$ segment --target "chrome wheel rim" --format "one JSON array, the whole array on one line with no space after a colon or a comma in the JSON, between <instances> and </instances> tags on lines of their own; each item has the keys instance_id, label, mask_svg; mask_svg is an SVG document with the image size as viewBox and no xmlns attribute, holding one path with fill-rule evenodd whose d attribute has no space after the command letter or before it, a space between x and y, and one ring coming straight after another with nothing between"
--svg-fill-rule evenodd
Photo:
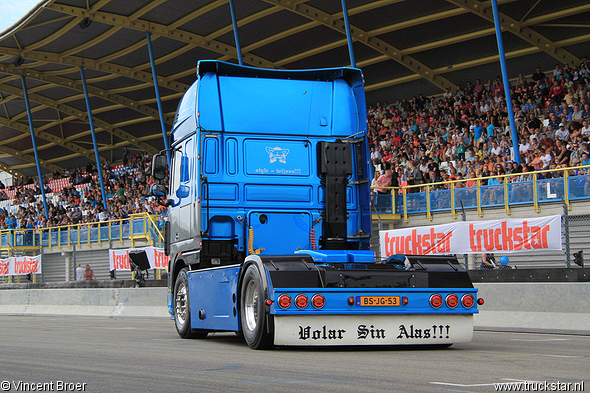
<instances>
[{"instance_id":1,"label":"chrome wheel rim","mask_svg":"<svg viewBox=\"0 0 590 393\"><path fill-rule=\"evenodd\" d=\"M175 298L175 311L176 318L179 324L183 325L186 321L187 313L187 289L185 283L180 283L177 290Z\"/></svg>"},{"instance_id":2,"label":"chrome wheel rim","mask_svg":"<svg viewBox=\"0 0 590 393\"><path fill-rule=\"evenodd\" d=\"M258 290L256 282L252 280L247 284L244 302L245 313L245 317L246 323L248 330L253 331L256 329L258 317Z\"/></svg>"}]
</instances>

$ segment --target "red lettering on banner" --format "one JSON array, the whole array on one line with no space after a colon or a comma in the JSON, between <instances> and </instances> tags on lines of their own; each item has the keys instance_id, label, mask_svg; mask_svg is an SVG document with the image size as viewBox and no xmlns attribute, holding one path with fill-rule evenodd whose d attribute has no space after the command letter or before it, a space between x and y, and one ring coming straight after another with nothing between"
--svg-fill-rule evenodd
<instances>
[{"instance_id":1,"label":"red lettering on banner","mask_svg":"<svg viewBox=\"0 0 590 393\"><path fill-rule=\"evenodd\" d=\"M502 229L502 243L503 247L502 249L507 251L509 250L513 250L514 248L514 244L512 236L513 229L511 228L507 228L507 222L505 221L501 223Z\"/></svg>"},{"instance_id":2,"label":"red lettering on banner","mask_svg":"<svg viewBox=\"0 0 590 393\"><path fill-rule=\"evenodd\" d=\"M494 237L493 235L494 231L493 229L489 229L487 230L483 230L483 235L484 233L483 240L485 250L489 252L494 251L495 247L494 241Z\"/></svg>"},{"instance_id":3,"label":"red lettering on banner","mask_svg":"<svg viewBox=\"0 0 590 393\"><path fill-rule=\"evenodd\" d=\"M548 248L548 234L550 227L548 224L542 227L534 226L529 227L527 221L523 221L522 227L512 228L508 228L507 222L501 222L501 228L493 229L486 229L474 230L474 224L469 224L470 249L475 252L480 252L484 250L487 252L502 251L518 251L524 248L529 249L543 249Z\"/></svg>"},{"instance_id":4,"label":"red lettering on banner","mask_svg":"<svg viewBox=\"0 0 590 393\"><path fill-rule=\"evenodd\" d=\"M500 242L500 237L502 233L502 229L501 228L497 228L499 229L494 230L494 239L495 245L498 250L503 250L503 246L501 240Z\"/></svg>"},{"instance_id":5,"label":"red lettering on banner","mask_svg":"<svg viewBox=\"0 0 590 393\"><path fill-rule=\"evenodd\" d=\"M165 253L157 251L158 250L154 249L155 259L155 265L156 267L167 268L168 266L168 258L165 254Z\"/></svg>"},{"instance_id":6,"label":"red lettering on banner","mask_svg":"<svg viewBox=\"0 0 590 393\"><path fill-rule=\"evenodd\" d=\"M431 247L432 246L430 241L431 239L431 235L429 234L425 234L424 236L423 234L422 241L423 249L426 249L425 254L428 254Z\"/></svg>"},{"instance_id":7,"label":"red lettering on banner","mask_svg":"<svg viewBox=\"0 0 590 393\"><path fill-rule=\"evenodd\" d=\"M523 242L522 233L523 229L521 228L515 228L514 231L514 238L515 242L514 246L514 250L521 250L523 247Z\"/></svg>"},{"instance_id":8,"label":"red lettering on banner","mask_svg":"<svg viewBox=\"0 0 590 393\"><path fill-rule=\"evenodd\" d=\"M385 232L384 245L385 243L385 252L386 256L392 255L392 252L390 251L393 245L393 242L390 244L389 232Z\"/></svg>"},{"instance_id":9,"label":"red lettering on banner","mask_svg":"<svg viewBox=\"0 0 590 393\"><path fill-rule=\"evenodd\" d=\"M21 260L17 259L15 259L15 274L23 274L34 273L32 274L38 273L38 265L37 261L30 258L25 257Z\"/></svg>"},{"instance_id":10,"label":"red lettering on banner","mask_svg":"<svg viewBox=\"0 0 590 393\"><path fill-rule=\"evenodd\" d=\"M421 239L422 237L421 235L417 235L417 230L413 230L412 233L413 253L415 255L422 255L422 243Z\"/></svg>"},{"instance_id":11,"label":"red lettering on banner","mask_svg":"<svg viewBox=\"0 0 590 393\"><path fill-rule=\"evenodd\" d=\"M549 225L545 225L541 230L542 234L542 242L543 248L547 248L549 247L548 244L547 233L550 229L550 227Z\"/></svg>"},{"instance_id":12,"label":"red lettering on banner","mask_svg":"<svg viewBox=\"0 0 590 393\"><path fill-rule=\"evenodd\" d=\"M8 275L9 273L9 262L0 262L0 275Z\"/></svg>"},{"instance_id":13,"label":"red lettering on banner","mask_svg":"<svg viewBox=\"0 0 590 393\"><path fill-rule=\"evenodd\" d=\"M116 270L122 270L126 269L129 270L130 268L129 257L129 253L128 251L124 254L118 254L120 255L114 254L113 257L113 268Z\"/></svg>"},{"instance_id":14,"label":"red lettering on banner","mask_svg":"<svg viewBox=\"0 0 590 393\"><path fill-rule=\"evenodd\" d=\"M535 226L531 226L531 242L532 248L537 249L543 248L542 232L540 227Z\"/></svg>"},{"instance_id":15,"label":"red lettering on banner","mask_svg":"<svg viewBox=\"0 0 590 393\"><path fill-rule=\"evenodd\" d=\"M560 249L559 231L560 227L557 216L547 220L543 219L513 220L496 220L489 222L475 222L460 224L453 226L446 225L427 228L411 228L399 230L380 232L383 240L382 249L387 256L395 254L409 254L422 255L452 253L511 252L519 252L543 249ZM466 242L465 236L469 237L469 243Z\"/></svg>"},{"instance_id":16,"label":"red lettering on banner","mask_svg":"<svg viewBox=\"0 0 590 393\"><path fill-rule=\"evenodd\" d=\"M469 233L470 247L472 251L481 251L481 244L479 240L479 233L482 231L477 231L477 233L474 229L474 224L469 224Z\"/></svg>"},{"instance_id":17,"label":"red lettering on banner","mask_svg":"<svg viewBox=\"0 0 590 393\"><path fill-rule=\"evenodd\" d=\"M403 240L404 238L400 236L401 237L398 237L394 238L396 242L395 251L396 254L404 254L405 252L404 248L404 244ZM393 253L393 249L392 247L392 251Z\"/></svg>"},{"instance_id":18,"label":"red lettering on banner","mask_svg":"<svg viewBox=\"0 0 590 393\"><path fill-rule=\"evenodd\" d=\"M389 233L385 233L384 241L385 243L385 252L387 256L395 254L403 254L426 255L434 253L450 253L450 240L453 234L452 232L444 233L436 233L432 228L428 234L419 235L417 230L413 229L410 235L406 236L399 236L389 237Z\"/></svg>"},{"instance_id":19,"label":"red lettering on banner","mask_svg":"<svg viewBox=\"0 0 590 393\"><path fill-rule=\"evenodd\" d=\"M528 221L523 221L523 235L524 245L526 249L530 249L531 248L529 240L529 235L530 233L528 225Z\"/></svg>"}]
</instances>

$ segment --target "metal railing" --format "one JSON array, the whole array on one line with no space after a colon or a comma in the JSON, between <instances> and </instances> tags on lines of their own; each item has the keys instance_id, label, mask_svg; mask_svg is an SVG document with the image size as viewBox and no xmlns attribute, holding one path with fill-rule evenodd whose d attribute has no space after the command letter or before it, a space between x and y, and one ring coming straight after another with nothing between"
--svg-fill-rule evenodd
<instances>
[{"instance_id":1,"label":"metal railing","mask_svg":"<svg viewBox=\"0 0 590 393\"><path fill-rule=\"evenodd\" d=\"M390 190L390 194L372 194L373 205L372 211L376 212L403 215L405 222L409 222L409 215L415 213L425 213L430 221L433 212L450 211L453 218L457 218L457 210L462 208L469 209L477 209L478 215L483 218L483 208L490 207L504 207L507 215L511 215L511 206L530 204L534 205L535 212L540 212L539 204L546 202L563 202L570 209L570 201L581 199L590 199L590 175L577 173L582 169L590 168L589 166L549 170L544 170L514 174L500 175L492 177L472 178L399 187L372 187ZM483 180L498 179L501 184L497 185L482 185ZM523 181L514 180L523 175L527 178ZM547 173L558 174L545 179ZM466 187L467 183L475 182L475 186Z\"/></svg>"},{"instance_id":2,"label":"metal railing","mask_svg":"<svg viewBox=\"0 0 590 393\"><path fill-rule=\"evenodd\" d=\"M119 241L122 245L126 239L134 242L141 239L153 246L163 247L163 237L161 230L164 223L147 213L132 214L129 218L106 221L76 224L44 228L27 229L25 228L0 230L0 251L5 251L10 255L18 250L23 251L37 249L41 247L46 247L50 250L57 247L60 251L63 247L71 248L75 245L78 249L85 246L90 248L94 243L101 247L103 242Z\"/></svg>"}]
</instances>

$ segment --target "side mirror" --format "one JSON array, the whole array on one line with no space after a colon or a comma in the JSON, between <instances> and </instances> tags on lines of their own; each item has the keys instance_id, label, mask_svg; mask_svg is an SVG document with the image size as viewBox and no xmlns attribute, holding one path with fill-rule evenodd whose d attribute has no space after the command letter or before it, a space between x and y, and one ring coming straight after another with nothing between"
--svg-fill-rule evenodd
<instances>
[{"instance_id":1,"label":"side mirror","mask_svg":"<svg viewBox=\"0 0 590 393\"><path fill-rule=\"evenodd\" d=\"M184 185L180 185L177 191L176 192L176 196L179 198L186 198L188 197L190 193L190 189L189 186Z\"/></svg>"},{"instance_id":2,"label":"side mirror","mask_svg":"<svg viewBox=\"0 0 590 393\"><path fill-rule=\"evenodd\" d=\"M167 156L164 154L157 154L153 156L152 165L152 175L155 180L164 180L166 174L167 164Z\"/></svg>"},{"instance_id":3,"label":"side mirror","mask_svg":"<svg viewBox=\"0 0 590 393\"><path fill-rule=\"evenodd\" d=\"M165 185L159 184L152 184L149 189L149 193L154 196L166 196L167 194L167 188Z\"/></svg>"}]
</instances>

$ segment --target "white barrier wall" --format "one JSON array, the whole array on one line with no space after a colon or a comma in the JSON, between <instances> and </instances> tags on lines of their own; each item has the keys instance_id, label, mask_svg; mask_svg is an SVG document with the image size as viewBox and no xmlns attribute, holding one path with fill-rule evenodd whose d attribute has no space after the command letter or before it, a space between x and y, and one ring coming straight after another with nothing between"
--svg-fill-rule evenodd
<instances>
[{"instance_id":1,"label":"white barrier wall","mask_svg":"<svg viewBox=\"0 0 590 393\"><path fill-rule=\"evenodd\" d=\"M14 289L0 290L0 314L9 315L74 315L120 317L170 317L167 308L167 295L168 291L166 287L146 287L142 288L93 288L87 289L75 288L53 289Z\"/></svg>"},{"instance_id":2,"label":"white barrier wall","mask_svg":"<svg viewBox=\"0 0 590 393\"><path fill-rule=\"evenodd\" d=\"M478 296L486 300L474 320L476 330L482 330L565 333L590 335L590 309L587 304L590 297L590 281L581 283L479 283L475 285L479 289ZM146 287L144 288L107 288L85 289L79 288L57 289L12 289L0 290L0 315L72 315L122 317L159 317L170 318L167 309L167 287Z\"/></svg>"},{"instance_id":3,"label":"white barrier wall","mask_svg":"<svg viewBox=\"0 0 590 393\"><path fill-rule=\"evenodd\" d=\"M590 282L565 282L561 283L480 283L474 284L478 289L478 297L485 299L485 304L480 307L480 313L475 316L474 322L477 329L482 330L492 330L565 333L590 335L590 307L588 307L590 296Z\"/></svg>"}]
</instances>

